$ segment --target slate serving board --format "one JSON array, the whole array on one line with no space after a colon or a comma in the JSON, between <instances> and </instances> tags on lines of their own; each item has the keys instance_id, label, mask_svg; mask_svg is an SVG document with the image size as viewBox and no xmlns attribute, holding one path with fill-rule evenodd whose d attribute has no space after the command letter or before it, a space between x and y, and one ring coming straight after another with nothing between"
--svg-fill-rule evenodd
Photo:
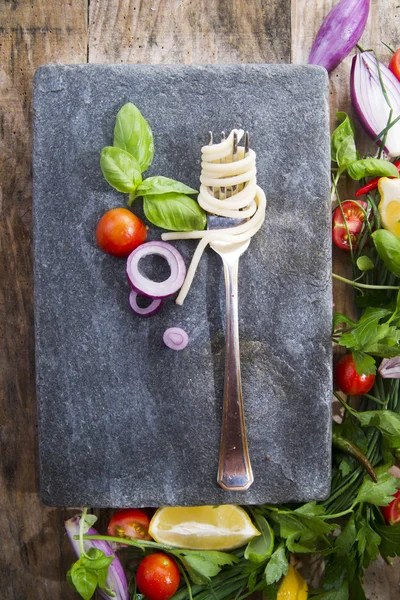
<instances>
[{"instance_id":1,"label":"slate serving board","mask_svg":"<svg viewBox=\"0 0 400 600\"><path fill-rule=\"evenodd\" d=\"M111 507L304 501L323 498L329 493L330 475L331 378L331 250L330 241L328 87L326 72L317 66L261 65L232 66L48 65L40 68L34 78L34 262L36 355L41 495L48 505ZM222 410L224 355L224 286L220 258L209 249L203 257L189 295L183 307L167 300L161 313L147 320L134 316L129 309L125 263L97 250L94 234L97 221L108 208L125 205L126 197L110 188L101 175L98 157L103 146L111 145L116 112L128 100L136 104L154 129L155 159L145 175L163 174L198 188L201 146L207 142L207 133L241 127L250 130L252 146L257 153L258 182L265 191L268 203L265 224L241 259L239 281L242 376L245 411L254 483L247 492L226 492L216 484ZM181 326L189 333L190 345L180 353L163 346L162 333L169 326ZM175 242L189 264L196 242ZM149 237L158 240L161 233L152 227Z\"/></svg>"}]
</instances>

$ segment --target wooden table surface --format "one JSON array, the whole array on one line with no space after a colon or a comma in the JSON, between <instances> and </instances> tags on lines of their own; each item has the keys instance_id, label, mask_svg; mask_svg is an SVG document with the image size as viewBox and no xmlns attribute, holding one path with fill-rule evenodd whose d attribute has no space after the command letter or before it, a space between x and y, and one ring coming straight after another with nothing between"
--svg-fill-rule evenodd
<instances>
[{"instance_id":1,"label":"wooden table surface","mask_svg":"<svg viewBox=\"0 0 400 600\"><path fill-rule=\"evenodd\" d=\"M0 279L1 283L0 300L0 462L1 466L0 509L0 590L5 600L68 600L76 597L65 581L65 573L72 560L72 554L64 534L63 522L73 511L45 507L39 498L34 363L31 183L31 160L32 76L38 66L45 63L240 63L255 62L278 63L305 63L319 24L337 0L25 0L0 0ZM360 42L363 47L375 47L386 60L388 53L381 41L398 48L400 44L400 4L398 0L372 0L367 29ZM399 571L376 563L366 575L370 599L389 600L399 597ZM336 110L349 111L349 78L350 60L349 56L331 75L330 93L332 124ZM352 312L352 299L347 290L335 283L334 299L337 310ZM334 255L334 270L346 273L343 255ZM107 521L107 510L101 510L100 520Z\"/></svg>"}]
</instances>

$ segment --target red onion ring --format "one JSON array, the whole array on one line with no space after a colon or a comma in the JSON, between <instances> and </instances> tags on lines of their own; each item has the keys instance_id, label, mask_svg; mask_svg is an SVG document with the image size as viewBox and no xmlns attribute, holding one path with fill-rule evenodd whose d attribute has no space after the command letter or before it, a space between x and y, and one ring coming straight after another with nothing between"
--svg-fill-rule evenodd
<instances>
[{"instance_id":1,"label":"red onion ring","mask_svg":"<svg viewBox=\"0 0 400 600\"><path fill-rule=\"evenodd\" d=\"M132 310L138 315L142 317L149 317L157 313L162 308L163 300L159 298L154 298L151 302L147 307L141 307L137 304L137 300L138 292L132 289L129 296L129 303Z\"/></svg>"},{"instance_id":2,"label":"red onion ring","mask_svg":"<svg viewBox=\"0 0 400 600\"><path fill-rule=\"evenodd\" d=\"M185 348L188 344L188 335L185 330L177 327L173 327L166 330L163 335L163 340L166 346L174 350L181 350Z\"/></svg>"},{"instance_id":3,"label":"red onion ring","mask_svg":"<svg viewBox=\"0 0 400 600\"><path fill-rule=\"evenodd\" d=\"M386 127L389 114L389 107L382 91L376 59L372 52L366 51L354 56L351 69L351 100L360 122L367 134L374 138ZM400 115L400 83L395 76L384 64L380 63L379 67L384 85L393 110L392 121ZM392 159L400 154L400 120L388 132L384 149ZM378 140L377 145L381 144L383 140Z\"/></svg>"},{"instance_id":4,"label":"red onion ring","mask_svg":"<svg viewBox=\"0 0 400 600\"><path fill-rule=\"evenodd\" d=\"M141 295L153 298L164 298L170 296L180 289L184 281L186 273L186 267L182 256L176 248L169 243L157 241L143 243L128 256L126 271L129 282L132 288ZM166 259L170 268L171 272L170 276L164 281L160 282L153 281L140 272L139 267L140 260L145 257L153 254L160 255Z\"/></svg>"}]
</instances>

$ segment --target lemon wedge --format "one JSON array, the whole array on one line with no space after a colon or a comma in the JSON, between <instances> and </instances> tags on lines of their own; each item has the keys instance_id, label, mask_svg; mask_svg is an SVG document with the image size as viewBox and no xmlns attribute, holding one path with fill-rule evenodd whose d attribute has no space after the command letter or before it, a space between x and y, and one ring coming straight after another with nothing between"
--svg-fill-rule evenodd
<instances>
[{"instance_id":1,"label":"lemon wedge","mask_svg":"<svg viewBox=\"0 0 400 600\"><path fill-rule=\"evenodd\" d=\"M241 508L235 505L221 505L220 506L166 507L158 509L150 522L149 534L159 543L190 549L205 550L230 550L241 546L260 533L252 523L247 513Z\"/></svg>"},{"instance_id":2,"label":"lemon wedge","mask_svg":"<svg viewBox=\"0 0 400 600\"><path fill-rule=\"evenodd\" d=\"M397 236L400 237L400 179L393 179L384 177L379 179L378 184L378 188L381 198L380 202L378 207L383 227Z\"/></svg>"}]
</instances>

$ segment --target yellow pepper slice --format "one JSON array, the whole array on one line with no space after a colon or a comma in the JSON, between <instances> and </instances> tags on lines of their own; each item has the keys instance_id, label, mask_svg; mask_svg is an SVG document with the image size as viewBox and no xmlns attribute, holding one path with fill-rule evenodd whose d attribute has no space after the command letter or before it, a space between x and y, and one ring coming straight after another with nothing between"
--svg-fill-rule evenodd
<instances>
[{"instance_id":1,"label":"yellow pepper slice","mask_svg":"<svg viewBox=\"0 0 400 600\"><path fill-rule=\"evenodd\" d=\"M302 576L297 571L292 565L289 565L289 571L283 579L278 591L277 600L307 600L308 596L308 587L306 582Z\"/></svg>"}]
</instances>

